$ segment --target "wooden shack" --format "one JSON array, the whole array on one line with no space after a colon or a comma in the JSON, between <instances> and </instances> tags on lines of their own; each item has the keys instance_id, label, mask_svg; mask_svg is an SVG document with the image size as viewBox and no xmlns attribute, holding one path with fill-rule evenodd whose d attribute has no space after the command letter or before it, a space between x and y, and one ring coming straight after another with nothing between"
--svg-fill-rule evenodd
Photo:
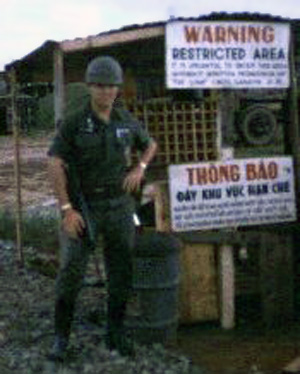
<instances>
[{"instance_id":1,"label":"wooden shack","mask_svg":"<svg viewBox=\"0 0 300 374\"><path fill-rule=\"evenodd\" d=\"M125 71L125 82L122 95L123 102L146 126L159 145L159 152L148 173L148 184L155 184L155 226L157 230L171 231L169 208L168 165L215 161L226 157L227 151L236 158L279 156L288 155L293 157L296 182L299 180L300 167L299 162L298 93L300 66L299 46L300 40L299 21L268 15L243 13L235 14L213 13L206 16L176 20L187 22L216 22L227 21L275 23L288 23L291 29L290 56L291 83L287 89L171 89L166 87L166 63L165 50L167 22L157 22L141 25L133 25L92 36L59 42L49 41L23 58L7 66L7 70L15 69L18 82L54 82L56 123L64 117L65 87L69 82L82 82L87 63L97 55L110 55L118 59ZM253 297L261 307L261 319L268 324L276 323L283 319L294 317L295 262L297 257L294 243L296 222L273 225L258 225L233 229L200 230L175 233L183 240L180 314L182 323L191 323L210 320L220 320L224 328L234 327L239 297L243 300ZM267 127L262 133L251 132L257 120ZM298 202L299 188L296 183L296 194Z\"/></svg>"}]
</instances>

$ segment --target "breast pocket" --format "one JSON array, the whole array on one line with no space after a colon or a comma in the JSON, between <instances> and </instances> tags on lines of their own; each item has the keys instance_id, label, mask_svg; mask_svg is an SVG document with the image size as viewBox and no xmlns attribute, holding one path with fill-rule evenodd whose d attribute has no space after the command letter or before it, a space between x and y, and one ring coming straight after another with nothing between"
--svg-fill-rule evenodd
<instances>
[{"instance_id":1,"label":"breast pocket","mask_svg":"<svg viewBox=\"0 0 300 374\"><path fill-rule=\"evenodd\" d=\"M88 134L82 133L77 136L76 141L75 140L78 153L78 158L79 156L83 164L84 163L85 163L93 161L94 162L98 160L96 159L100 159L103 158L104 152L104 146L103 142L101 138L94 134Z\"/></svg>"}]
</instances>

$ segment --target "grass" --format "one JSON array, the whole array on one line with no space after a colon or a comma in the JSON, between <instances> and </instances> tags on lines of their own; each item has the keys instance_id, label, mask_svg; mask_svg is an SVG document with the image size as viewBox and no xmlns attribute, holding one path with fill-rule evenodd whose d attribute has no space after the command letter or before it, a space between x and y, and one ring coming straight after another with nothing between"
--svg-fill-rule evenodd
<instances>
[{"instance_id":1,"label":"grass","mask_svg":"<svg viewBox=\"0 0 300 374\"><path fill-rule=\"evenodd\" d=\"M43 274L52 278L56 276L58 265L58 257L57 253L59 248L58 233L58 220L54 215L46 214L30 214L23 217L21 228L23 253L26 267L34 269ZM10 211L1 210L0 213L0 237L2 241L15 242L16 240L16 222L15 215Z\"/></svg>"},{"instance_id":2,"label":"grass","mask_svg":"<svg viewBox=\"0 0 300 374\"><path fill-rule=\"evenodd\" d=\"M31 214L29 215L23 216L22 223L22 241L24 246L34 247L39 249L39 251L46 252L51 252L58 247L58 237L57 233L58 229L58 221L56 216L48 214ZM11 211L3 210L0 213L0 239L7 241L15 241L16 233L16 217Z\"/></svg>"}]
</instances>

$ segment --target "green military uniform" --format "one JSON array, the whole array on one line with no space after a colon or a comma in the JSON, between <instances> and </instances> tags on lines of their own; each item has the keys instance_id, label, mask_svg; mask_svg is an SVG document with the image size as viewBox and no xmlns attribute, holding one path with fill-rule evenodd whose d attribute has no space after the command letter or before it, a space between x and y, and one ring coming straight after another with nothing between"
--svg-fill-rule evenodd
<instances>
[{"instance_id":1,"label":"green military uniform","mask_svg":"<svg viewBox=\"0 0 300 374\"><path fill-rule=\"evenodd\" d=\"M56 336L68 339L76 299L86 267L89 255L94 247L94 240L99 233L103 234L105 247L104 254L108 284L108 335L111 347L117 347L119 339L123 333L123 322L126 303L131 286L132 270L132 251L134 244L135 229L133 220L134 206L134 199L122 189L123 180L130 167L130 153L133 148L143 151L149 146L151 139L139 123L126 111L120 108L113 108L109 123L103 123L88 107L66 119L59 129L48 152L49 156L58 156L66 162L69 179L69 194L71 202L74 208L81 212L88 228L83 236L77 239L72 239L62 232L62 251L61 262L56 284L56 298L55 321Z\"/></svg>"}]
</instances>

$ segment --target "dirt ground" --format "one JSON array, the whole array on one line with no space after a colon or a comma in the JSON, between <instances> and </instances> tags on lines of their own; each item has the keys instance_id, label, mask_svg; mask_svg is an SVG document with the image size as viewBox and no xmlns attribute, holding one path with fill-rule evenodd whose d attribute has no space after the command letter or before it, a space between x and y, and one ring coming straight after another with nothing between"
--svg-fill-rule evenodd
<instances>
[{"instance_id":1,"label":"dirt ground","mask_svg":"<svg viewBox=\"0 0 300 374\"><path fill-rule=\"evenodd\" d=\"M54 198L47 174L46 156L47 150L51 138L51 134L47 136L39 137L34 139L21 137L19 143L20 165L19 163L21 190L21 198L24 209L29 206L45 204L50 200ZM15 209L17 191L16 188L16 166L15 159L16 149L14 140L12 136L2 136L0 139L0 163L1 167L0 178L0 200L2 207L11 208Z\"/></svg>"},{"instance_id":2,"label":"dirt ground","mask_svg":"<svg viewBox=\"0 0 300 374\"><path fill-rule=\"evenodd\" d=\"M194 363L206 369L208 374L224 374L265 373L279 374L286 365L300 354L300 323L285 324L284 328L274 330L259 328L249 318L249 323L245 323L241 326L229 331L222 330L217 320L212 323L200 323L196 325L180 326L178 333L178 343L176 348L192 359ZM46 204L54 199L49 181L47 177L46 162L46 153L51 136L45 136L37 139L21 139L20 145L22 200L24 208L35 205ZM1 165L0 176L0 196L1 206L9 209L14 208L16 196L14 165L14 142L12 137L0 137L0 161Z\"/></svg>"},{"instance_id":3,"label":"dirt ground","mask_svg":"<svg viewBox=\"0 0 300 374\"><path fill-rule=\"evenodd\" d=\"M300 325L296 323L279 330L267 330L253 327L253 322L249 322L248 326L238 327L230 331L225 331L220 328L217 323L213 324L201 324L190 326L181 326L178 335L178 345L181 351L192 359L194 363L206 369L209 374L242 374L246 373L267 374L280 374L286 366L298 356L300 356Z\"/></svg>"}]
</instances>

